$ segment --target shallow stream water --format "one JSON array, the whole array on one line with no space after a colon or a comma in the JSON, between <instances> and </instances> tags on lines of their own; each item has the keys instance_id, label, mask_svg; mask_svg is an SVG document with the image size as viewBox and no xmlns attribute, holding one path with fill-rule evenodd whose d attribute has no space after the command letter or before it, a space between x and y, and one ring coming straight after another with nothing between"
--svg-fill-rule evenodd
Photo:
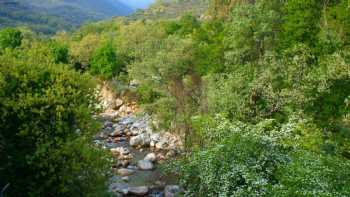
<instances>
[{"instance_id":1,"label":"shallow stream water","mask_svg":"<svg viewBox=\"0 0 350 197\"><path fill-rule=\"evenodd\" d=\"M122 147L126 148L132 157L129 161L128 165L123 167L119 166L113 170L113 175L110 179L109 184L109 190L116 196L145 196L160 197L164 196L164 187L167 185L174 185L176 182L176 178L170 175L166 175L162 174L158 161L154 163L154 170L140 170L137 166L137 162L144 159L148 153L165 154L165 152L149 148L135 148L130 145L130 137L124 131L121 136L117 136L122 140L115 140L118 138L111 137L110 134L114 129L119 127L126 128L131 128L129 126L137 123L141 119L143 121L142 117L138 119L132 116L128 116L117 120L101 120L103 125L109 125L104 127L100 134L96 138L95 143L106 149L111 149L115 148ZM136 195L128 193L128 189L137 187L148 187L148 192L144 195ZM121 168L133 169L134 173L128 176L121 176L117 174L117 169ZM140 127L146 126L146 124L137 124L142 126Z\"/></svg>"}]
</instances>

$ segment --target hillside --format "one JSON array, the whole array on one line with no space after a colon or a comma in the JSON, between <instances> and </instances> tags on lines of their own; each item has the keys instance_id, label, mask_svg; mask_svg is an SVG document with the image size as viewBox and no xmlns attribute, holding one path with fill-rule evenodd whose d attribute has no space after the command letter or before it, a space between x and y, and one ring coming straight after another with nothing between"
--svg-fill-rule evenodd
<instances>
[{"instance_id":1,"label":"hillside","mask_svg":"<svg viewBox=\"0 0 350 197\"><path fill-rule=\"evenodd\" d=\"M116 0L104 0L100 1L88 0L75 0L71 1L65 0L54 0L50 1L42 0L4 0L0 2L0 27L15 26L28 26L35 31L45 33L53 33L59 30L70 30L88 21L95 21L114 16L120 16L127 15L133 12L132 8Z\"/></svg>"},{"instance_id":2,"label":"hillside","mask_svg":"<svg viewBox=\"0 0 350 197\"><path fill-rule=\"evenodd\" d=\"M139 10L129 17L129 18L134 19L159 19L176 18L186 13L190 13L196 16L201 16L207 12L208 6L209 3L205 0L158 0L147 9L145 10Z\"/></svg>"}]
</instances>

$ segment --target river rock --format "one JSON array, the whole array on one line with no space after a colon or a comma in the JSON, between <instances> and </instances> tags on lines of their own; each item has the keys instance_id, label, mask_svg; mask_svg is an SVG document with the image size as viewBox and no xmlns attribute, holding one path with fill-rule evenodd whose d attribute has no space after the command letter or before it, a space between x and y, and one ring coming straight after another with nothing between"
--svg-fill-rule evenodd
<instances>
[{"instance_id":1,"label":"river rock","mask_svg":"<svg viewBox=\"0 0 350 197\"><path fill-rule=\"evenodd\" d=\"M110 134L110 136L115 137L119 137L123 135L124 133L125 126L121 125L118 125L114 127L114 129Z\"/></svg>"},{"instance_id":2,"label":"river rock","mask_svg":"<svg viewBox=\"0 0 350 197\"><path fill-rule=\"evenodd\" d=\"M122 169L118 169L117 173L121 176L129 176L135 173L135 171L130 169L124 168L120 168Z\"/></svg>"},{"instance_id":3,"label":"river rock","mask_svg":"<svg viewBox=\"0 0 350 197\"><path fill-rule=\"evenodd\" d=\"M131 128L130 133L132 136L136 136L141 134L145 132L145 130L141 128Z\"/></svg>"},{"instance_id":4,"label":"river rock","mask_svg":"<svg viewBox=\"0 0 350 197\"><path fill-rule=\"evenodd\" d=\"M99 133L95 136L96 141L97 140L103 140L107 138L108 138L108 133L102 132L101 132Z\"/></svg>"},{"instance_id":5,"label":"river rock","mask_svg":"<svg viewBox=\"0 0 350 197\"><path fill-rule=\"evenodd\" d=\"M114 130L113 132L109 134L109 136L114 137L119 137L123 135L123 131L121 130Z\"/></svg>"},{"instance_id":6,"label":"river rock","mask_svg":"<svg viewBox=\"0 0 350 197\"><path fill-rule=\"evenodd\" d=\"M118 156L118 160L129 160L133 159L133 155L129 154L125 155L120 155Z\"/></svg>"},{"instance_id":7,"label":"river rock","mask_svg":"<svg viewBox=\"0 0 350 197\"><path fill-rule=\"evenodd\" d=\"M125 188L121 189L117 188L116 191L119 193L123 194L123 196L127 195L129 193L129 189L128 191L129 188Z\"/></svg>"},{"instance_id":8,"label":"river rock","mask_svg":"<svg viewBox=\"0 0 350 197\"><path fill-rule=\"evenodd\" d=\"M149 134L145 133L138 135L130 138L130 145L133 146L148 146L150 143L150 139Z\"/></svg>"},{"instance_id":9,"label":"river rock","mask_svg":"<svg viewBox=\"0 0 350 197\"><path fill-rule=\"evenodd\" d=\"M118 116L118 112L116 111L110 111L102 113L99 115L99 118L105 121L111 121L115 120Z\"/></svg>"},{"instance_id":10,"label":"river rock","mask_svg":"<svg viewBox=\"0 0 350 197\"><path fill-rule=\"evenodd\" d=\"M144 170L150 170L154 169L154 167L153 163L147 160L140 160L139 162L138 160L137 167L138 165L139 169Z\"/></svg>"},{"instance_id":11,"label":"river rock","mask_svg":"<svg viewBox=\"0 0 350 197\"><path fill-rule=\"evenodd\" d=\"M128 166L130 163L130 161L128 160L118 160L117 165L119 167L124 167L124 168Z\"/></svg>"},{"instance_id":12,"label":"river rock","mask_svg":"<svg viewBox=\"0 0 350 197\"><path fill-rule=\"evenodd\" d=\"M124 176L123 178L122 176L122 179L124 182L128 182L129 181L129 177L128 176Z\"/></svg>"},{"instance_id":13,"label":"river rock","mask_svg":"<svg viewBox=\"0 0 350 197\"><path fill-rule=\"evenodd\" d=\"M113 142L119 143L120 142L124 142L128 139L125 137L117 137L113 139Z\"/></svg>"},{"instance_id":14,"label":"river rock","mask_svg":"<svg viewBox=\"0 0 350 197\"><path fill-rule=\"evenodd\" d=\"M108 142L103 144L103 148L107 149L111 149L116 148L119 146L117 143L112 142Z\"/></svg>"},{"instance_id":15,"label":"river rock","mask_svg":"<svg viewBox=\"0 0 350 197\"><path fill-rule=\"evenodd\" d=\"M137 120L133 117L131 116L127 116L119 120L119 123L124 125L128 125L132 124Z\"/></svg>"},{"instance_id":16,"label":"river rock","mask_svg":"<svg viewBox=\"0 0 350 197\"><path fill-rule=\"evenodd\" d=\"M113 127L105 127L107 128L103 128L102 132L103 130L103 133L108 134L112 133L114 131Z\"/></svg>"},{"instance_id":17,"label":"river rock","mask_svg":"<svg viewBox=\"0 0 350 197\"><path fill-rule=\"evenodd\" d=\"M126 155L130 154L130 152L127 148L123 147L119 147L115 148L112 148L111 151L113 155L118 155L116 156L121 155Z\"/></svg>"},{"instance_id":18,"label":"river rock","mask_svg":"<svg viewBox=\"0 0 350 197\"><path fill-rule=\"evenodd\" d=\"M133 165L130 165L126 168L134 170L138 170L138 167Z\"/></svg>"},{"instance_id":19,"label":"river rock","mask_svg":"<svg viewBox=\"0 0 350 197\"><path fill-rule=\"evenodd\" d=\"M180 195L181 191L180 187L177 185L169 185L165 187L164 192L165 197L175 197Z\"/></svg>"},{"instance_id":20,"label":"river rock","mask_svg":"<svg viewBox=\"0 0 350 197\"><path fill-rule=\"evenodd\" d=\"M110 121L105 121L104 124L103 128L112 127L113 127L113 123Z\"/></svg>"},{"instance_id":21,"label":"river rock","mask_svg":"<svg viewBox=\"0 0 350 197\"><path fill-rule=\"evenodd\" d=\"M145 160L152 162L155 162L157 158L155 153L150 153L146 155L144 159Z\"/></svg>"},{"instance_id":22,"label":"river rock","mask_svg":"<svg viewBox=\"0 0 350 197\"><path fill-rule=\"evenodd\" d=\"M148 125L146 121L144 120L139 120L135 122L131 125L132 130L134 128L141 129L145 129Z\"/></svg>"},{"instance_id":23,"label":"river rock","mask_svg":"<svg viewBox=\"0 0 350 197\"><path fill-rule=\"evenodd\" d=\"M166 148L168 144L166 141L163 140L155 144L155 147L160 150L162 150Z\"/></svg>"},{"instance_id":24,"label":"river rock","mask_svg":"<svg viewBox=\"0 0 350 197\"><path fill-rule=\"evenodd\" d=\"M115 104L114 109L118 110L124 103L125 102L121 99L118 98L115 100Z\"/></svg>"},{"instance_id":25,"label":"river rock","mask_svg":"<svg viewBox=\"0 0 350 197\"><path fill-rule=\"evenodd\" d=\"M129 187L129 194L138 196L142 196L146 195L149 191L148 187L144 186L139 186L141 187Z\"/></svg>"},{"instance_id":26,"label":"river rock","mask_svg":"<svg viewBox=\"0 0 350 197\"><path fill-rule=\"evenodd\" d=\"M152 133L150 137L152 141L159 142L161 138L160 136L161 135L157 133L153 133L153 135Z\"/></svg>"}]
</instances>

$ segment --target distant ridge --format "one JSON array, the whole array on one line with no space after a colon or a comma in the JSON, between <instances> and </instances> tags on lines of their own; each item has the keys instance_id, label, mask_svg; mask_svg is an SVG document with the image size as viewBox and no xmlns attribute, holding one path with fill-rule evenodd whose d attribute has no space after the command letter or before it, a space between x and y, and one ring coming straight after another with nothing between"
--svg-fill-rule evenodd
<instances>
[{"instance_id":1,"label":"distant ridge","mask_svg":"<svg viewBox=\"0 0 350 197\"><path fill-rule=\"evenodd\" d=\"M114 16L125 16L134 12L133 8L125 4L119 0L44 0L0 0L0 28L11 26L28 26L35 31L47 34L53 33L60 30L70 30L81 25L82 24L89 21L95 21L105 19Z\"/></svg>"},{"instance_id":2,"label":"distant ridge","mask_svg":"<svg viewBox=\"0 0 350 197\"><path fill-rule=\"evenodd\" d=\"M184 14L188 13L199 17L206 13L207 9L208 11L209 4L207 0L157 0L147 9L143 10L139 10L130 16L128 17L131 19L149 19L176 18Z\"/></svg>"}]
</instances>

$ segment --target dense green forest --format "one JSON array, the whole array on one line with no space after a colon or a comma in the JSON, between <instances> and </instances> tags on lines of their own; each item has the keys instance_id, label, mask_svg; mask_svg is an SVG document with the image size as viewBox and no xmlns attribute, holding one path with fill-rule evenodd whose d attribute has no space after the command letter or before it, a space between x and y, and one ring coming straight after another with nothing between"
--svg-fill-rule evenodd
<instances>
[{"instance_id":1,"label":"dense green forest","mask_svg":"<svg viewBox=\"0 0 350 197\"><path fill-rule=\"evenodd\" d=\"M106 185L109 153L90 145L93 137L101 126L92 116L100 111L95 105L98 99L94 91L97 84L106 81L112 84L116 93L126 92L141 105L142 109L158 121L157 129L169 131L181 137L185 145L184 152L164 166L164 173L175 174L186 196L330 196L341 197L350 196L350 0L212 0L198 4L184 0L173 2L176 8L164 8L173 4L159 1L148 10L136 13L129 18L117 18L84 25L72 33L58 32L50 38L44 38L27 29L2 28L0 32L0 189L11 183L6 191L7 196L108 196ZM128 86L131 82L137 84L136 88ZM165 10L173 10L169 15ZM188 9L176 7L183 5Z\"/></svg>"}]
</instances>

